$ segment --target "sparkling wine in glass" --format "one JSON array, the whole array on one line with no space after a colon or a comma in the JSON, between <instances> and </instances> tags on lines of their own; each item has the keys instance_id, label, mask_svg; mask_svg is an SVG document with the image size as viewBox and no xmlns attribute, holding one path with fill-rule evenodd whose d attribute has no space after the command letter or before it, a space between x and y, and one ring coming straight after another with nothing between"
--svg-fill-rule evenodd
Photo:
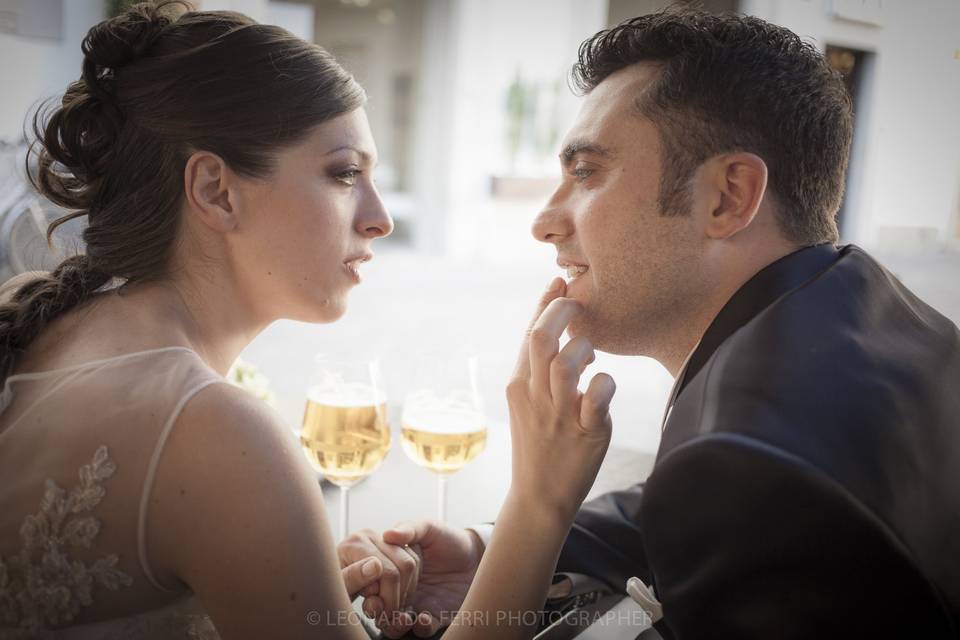
<instances>
[{"instance_id":1,"label":"sparkling wine in glass","mask_svg":"<svg viewBox=\"0 0 960 640\"><path fill-rule=\"evenodd\" d=\"M477 372L478 362L476 357L438 356L424 356L420 360L414 379L414 390L407 395L403 408L401 432L401 447L414 462L436 473L438 478L438 519L443 523L446 518L447 486L448 478L478 456L486 448L487 428L478 386Z\"/></svg>"},{"instance_id":2,"label":"sparkling wine in glass","mask_svg":"<svg viewBox=\"0 0 960 640\"><path fill-rule=\"evenodd\" d=\"M332 483L340 487L339 540L345 539L348 531L350 487L376 470L384 459L391 445L386 396L383 389L378 360L337 360L318 355L315 372L308 387L306 407L302 425L298 434L301 446L312 466Z\"/></svg>"}]
</instances>

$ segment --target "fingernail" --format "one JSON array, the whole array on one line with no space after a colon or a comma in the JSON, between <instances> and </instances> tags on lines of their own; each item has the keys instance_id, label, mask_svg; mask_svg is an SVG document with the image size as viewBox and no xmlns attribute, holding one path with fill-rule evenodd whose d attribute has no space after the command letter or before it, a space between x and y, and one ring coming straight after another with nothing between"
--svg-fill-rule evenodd
<instances>
[{"instance_id":1,"label":"fingernail","mask_svg":"<svg viewBox=\"0 0 960 640\"><path fill-rule=\"evenodd\" d=\"M378 563L376 559L371 558L366 561L361 567L361 572L363 576L368 578L376 575L378 571Z\"/></svg>"},{"instance_id":2,"label":"fingernail","mask_svg":"<svg viewBox=\"0 0 960 640\"><path fill-rule=\"evenodd\" d=\"M563 283L563 279L559 278L554 278L548 286L547 293L553 293L559 291Z\"/></svg>"}]
</instances>

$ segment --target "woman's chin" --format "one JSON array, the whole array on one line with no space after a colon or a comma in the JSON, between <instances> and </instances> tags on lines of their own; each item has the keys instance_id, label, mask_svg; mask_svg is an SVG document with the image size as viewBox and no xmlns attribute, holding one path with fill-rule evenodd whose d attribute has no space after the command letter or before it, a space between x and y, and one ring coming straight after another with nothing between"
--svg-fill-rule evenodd
<instances>
[{"instance_id":1,"label":"woman's chin","mask_svg":"<svg viewBox=\"0 0 960 640\"><path fill-rule=\"evenodd\" d=\"M326 297L307 301L300 306L298 313L293 317L287 318L289 319L301 322L317 324L326 324L335 322L341 319L347 310L347 306L345 297L340 296L336 297Z\"/></svg>"}]
</instances>

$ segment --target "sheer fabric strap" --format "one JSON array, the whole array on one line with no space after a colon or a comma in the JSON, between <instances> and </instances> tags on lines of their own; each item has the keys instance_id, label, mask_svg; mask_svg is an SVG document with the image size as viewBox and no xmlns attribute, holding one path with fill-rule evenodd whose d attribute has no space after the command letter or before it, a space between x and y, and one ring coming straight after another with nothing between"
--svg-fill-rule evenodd
<instances>
[{"instance_id":1,"label":"sheer fabric strap","mask_svg":"<svg viewBox=\"0 0 960 640\"><path fill-rule=\"evenodd\" d=\"M180 399L169 416L160 433L155 449L148 465L139 506L137 534L138 553L142 570L149 581L160 591L171 593L176 590L165 587L159 583L150 567L146 551L146 523L148 503L156 472L163 449L174 424L186 403L197 393L211 384L220 383L229 383L222 378L207 379L189 389Z\"/></svg>"}]
</instances>

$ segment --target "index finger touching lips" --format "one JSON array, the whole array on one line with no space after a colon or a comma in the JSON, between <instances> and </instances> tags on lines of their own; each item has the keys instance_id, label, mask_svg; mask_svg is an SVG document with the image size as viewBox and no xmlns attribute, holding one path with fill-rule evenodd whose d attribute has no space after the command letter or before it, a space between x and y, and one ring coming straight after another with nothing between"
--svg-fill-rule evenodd
<instances>
[{"instance_id":1,"label":"index finger touching lips","mask_svg":"<svg viewBox=\"0 0 960 640\"><path fill-rule=\"evenodd\" d=\"M549 372L551 362L559 351L559 340L566 328L577 314L582 311L582 304L570 298L557 298L549 304L532 328L529 338L529 355L532 387L549 394Z\"/></svg>"},{"instance_id":2,"label":"index finger touching lips","mask_svg":"<svg viewBox=\"0 0 960 640\"><path fill-rule=\"evenodd\" d=\"M533 328L548 305L555 299L564 295L566 291L566 282L561 278L558 277L553 279L547 289L542 295L538 302L536 310L528 326L526 334L521 344L517 365L514 376L515 378L528 379L530 375L530 361L528 353L529 349L530 338Z\"/></svg>"}]
</instances>

